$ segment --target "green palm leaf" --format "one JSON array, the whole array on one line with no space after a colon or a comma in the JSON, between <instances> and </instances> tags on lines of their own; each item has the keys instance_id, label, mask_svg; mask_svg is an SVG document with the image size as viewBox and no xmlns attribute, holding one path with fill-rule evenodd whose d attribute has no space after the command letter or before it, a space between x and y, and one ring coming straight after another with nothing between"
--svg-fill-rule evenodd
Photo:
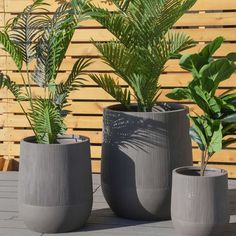
<instances>
[{"instance_id":1,"label":"green palm leaf","mask_svg":"<svg viewBox=\"0 0 236 236\"><path fill-rule=\"evenodd\" d=\"M106 74L102 75L90 75L91 79L92 79L102 88L108 93L115 99L122 104L127 107L130 105L131 97L130 91L127 88L123 89L122 88L119 84L119 83L114 80L110 75Z\"/></svg>"},{"instance_id":2,"label":"green palm leaf","mask_svg":"<svg viewBox=\"0 0 236 236\"><path fill-rule=\"evenodd\" d=\"M67 104L67 98L70 92L73 91L77 90L84 84L82 83L86 80L82 77L84 75L84 71L91 63L91 59L79 58L74 65L72 70L66 81L64 81L60 83L56 86L56 91L53 99L55 104L62 110Z\"/></svg>"},{"instance_id":3,"label":"green palm leaf","mask_svg":"<svg viewBox=\"0 0 236 236\"><path fill-rule=\"evenodd\" d=\"M171 58L178 58L181 51L194 46L194 41L182 33L170 32L170 30L178 19L197 1L195 0L114 0L113 2L117 5L118 11L114 13L107 10L92 6L92 10L95 18L115 36L116 40L106 43L94 43L97 48L102 55L103 61L113 68L116 74L124 80L130 87L133 91L139 107L142 111L151 111L153 105L157 102L160 87L158 84L159 77L164 70L167 61ZM99 84L103 85L107 91L114 92L106 87L110 84L105 85L98 80Z\"/></svg>"},{"instance_id":4,"label":"green palm leaf","mask_svg":"<svg viewBox=\"0 0 236 236\"><path fill-rule=\"evenodd\" d=\"M13 94L17 101L21 101L25 99L23 95L22 96L22 92L20 86L15 83L15 82L10 80L10 78L6 75L5 75L2 73L0 73L0 89L5 87L6 88L11 91L12 95Z\"/></svg>"},{"instance_id":5,"label":"green palm leaf","mask_svg":"<svg viewBox=\"0 0 236 236\"><path fill-rule=\"evenodd\" d=\"M2 45L4 50L9 53L16 65L19 70L21 70L23 62L23 57L21 53L20 48L10 39L8 34L5 32L0 32L0 42Z\"/></svg>"},{"instance_id":6,"label":"green palm leaf","mask_svg":"<svg viewBox=\"0 0 236 236\"><path fill-rule=\"evenodd\" d=\"M23 57L24 62L26 62L26 64L30 63L35 56L35 42L39 36L42 32L42 30L47 23L49 18L46 14L36 15L32 15L33 12L39 9L41 9L42 6L47 5L44 1L45 0L35 0L34 3L26 7L17 17L13 18L12 22L9 22L7 26L6 27L6 31L9 31L9 34L12 41L17 45L20 50ZM45 13L47 12L44 8Z\"/></svg>"},{"instance_id":7,"label":"green palm leaf","mask_svg":"<svg viewBox=\"0 0 236 236\"><path fill-rule=\"evenodd\" d=\"M32 111L30 115L31 120L33 128L37 134L36 139L37 137L37 142L43 144L51 143L55 143L58 134L64 134L64 133L66 129L61 115L57 108L52 102L52 101L47 99L37 98L33 103Z\"/></svg>"}]
</instances>

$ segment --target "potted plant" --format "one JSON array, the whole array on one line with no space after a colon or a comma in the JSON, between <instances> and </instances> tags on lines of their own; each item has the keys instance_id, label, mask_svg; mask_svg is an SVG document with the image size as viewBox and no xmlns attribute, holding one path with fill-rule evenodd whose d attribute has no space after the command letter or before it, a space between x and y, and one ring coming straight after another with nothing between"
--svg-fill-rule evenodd
<instances>
[{"instance_id":1,"label":"potted plant","mask_svg":"<svg viewBox=\"0 0 236 236\"><path fill-rule=\"evenodd\" d=\"M191 146L190 138L188 133L189 123L186 115L188 110L185 106L169 103L157 103L160 89L158 81L167 61L172 58L178 58L181 51L193 46L195 42L183 33L170 31L175 22L189 9L193 6L196 0L126 0L122 1L114 0L113 2L117 7L117 12L112 12L91 5L94 18L110 31L114 35L115 39L109 42L94 42L105 63L112 67L117 78L113 78L110 74L90 75L93 80L116 100L120 104L107 107L104 112L104 126L103 133L101 179L103 193L110 207L117 215L128 218L143 220L157 220L170 218L171 175L174 168L184 165L192 165ZM118 82L121 78L129 87L125 87Z\"/></svg>"},{"instance_id":2,"label":"potted plant","mask_svg":"<svg viewBox=\"0 0 236 236\"><path fill-rule=\"evenodd\" d=\"M171 208L171 214L174 226L179 233L183 236L219 236L223 235L224 228L229 223L229 214L227 206L227 197L228 187L227 172L221 169L206 167L209 161L215 153L235 142L236 139L229 136L236 133L236 108L235 106L236 94L229 90L219 95L216 90L221 82L229 78L236 70L236 66L233 61L236 59L236 53L230 53L224 58L214 60L212 57L216 50L220 47L223 42L223 37L218 37L202 49L199 53L181 56L180 63L182 68L192 73L193 79L189 84L187 88L175 88L167 97L178 100L190 100L194 102L201 111L201 113L195 113L195 115L188 115L193 125L190 129L191 138L197 143L201 153L201 167L182 167L178 168L173 171L172 201Z\"/></svg>"},{"instance_id":3,"label":"potted plant","mask_svg":"<svg viewBox=\"0 0 236 236\"><path fill-rule=\"evenodd\" d=\"M65 135L66 127L63 120L69 111L65 108L69 105L67 99L70 92L78 89L83 81L84 70L91 62L87 59L78 59L74 65L71 73L64 81L56 82L57 74L77 25L79 21L88 17L87 2L73 0L60 5L56 11L51 17L45 9L47 4L42 0L35 0L32 4L26 7L19 15L8 22L4 30L0 34L0 42L5 50L9 53L16 65L22 80L22 85L18 85L5 74L0 73L0 88L5 87L10 90L21 107L34 133L34 136L25 138L21 141L20 150L19 191L19 206L20 214L28 228L43 233L65 232L77 229L85 223L91 211L92 203L92 181L90 155L90 143L89 138L75 135ZM38 85L39 95L34 95L33 91ZM22 102L28 103L30 110L26 109Z\"/></svg>"}]
</instances>

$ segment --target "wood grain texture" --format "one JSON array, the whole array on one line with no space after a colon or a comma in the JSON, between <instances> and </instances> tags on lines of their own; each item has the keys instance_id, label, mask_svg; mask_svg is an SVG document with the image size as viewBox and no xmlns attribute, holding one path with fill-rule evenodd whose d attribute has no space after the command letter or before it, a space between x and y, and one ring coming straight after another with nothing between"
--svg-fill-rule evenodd
<instances>
[{"instance_id":1,"label":"wood grain texture","mask_svg":"<svg viewBox=\"0 0 236 236\"><path fill-rule=\"evenodd\" d=\"M222 47L218 50L215 56L220 57L224 56L232 51L236 51L236 0L223 0L219 1L211 0L198 0L194 7L179 20L175 25L175 30L185 32L191 36L197 43L196 47L187 50L186 53L192 53L200 50L208 42L220 35L224 36L226 40ZM100 172L100 165L102 134L102 114L105 107L109 106L116 102L111 97L94 83L87 74L84 86L80 91L72 93L69 99L71 114L65 121L69 128L67 133L72 133L86 135L91 138L92 148L92 165L95 172ZM32 134L28 124L19 106L15 101L11 93L5 90L0 90L0 170L6 170L17 169L19 157L19 141L24 137ZM92 37L96 41L106 41L115 37L105 29L97 22L93 20L88 20L80 24L77 29L72 42L67 52L66 57L58 77L58 81L61 81L68 77L73 64L78 57L92 57L94 62L87 70L88 73L110 73L121 85L126 86L126 83L116 76L111 68L106 65L100 60L98 51L90 41ZM165 97L165 94L175 87L185 87L191 79L191 75L182 70L179 66L177 60L172 60L167 63L167 67L160 80L163 89L159 100L165 102L170 100ZM229 172L229 177L236 177L236 144L232 144L230 148L215 155L211 160L211 164L225 167ZM32 2L31 0L0 0L0 28L2 28L7 20L23 10L24 7ZM2 50L0 50L0 70L7 72L11 79L22 86L22 82L14 64L7 54ZM236 88L236 73L230 79L222 83L218 92L218 95L229 88ZM110 0L91 0L96 4L106 8L110 11L117 10ZM196 144L193 143L193 150L194 160L196 164L199 162L199 152L196 148ZM201 112L196 106L188 101L183 102L190 107L190 112ZM55 0L46 0L53 5L49 9L50 12L54 12L57 6ZM43 92L36 87L34 89L34 95L39 95ZM28 109L28 104L24 101L23 106ZM35 67L32 65L31 70Z\"/></svg>"}]
</instances>

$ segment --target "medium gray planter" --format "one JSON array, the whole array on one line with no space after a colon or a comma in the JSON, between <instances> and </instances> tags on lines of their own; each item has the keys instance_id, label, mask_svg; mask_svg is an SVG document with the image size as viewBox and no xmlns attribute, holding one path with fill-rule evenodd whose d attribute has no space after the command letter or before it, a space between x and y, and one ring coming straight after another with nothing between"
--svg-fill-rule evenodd
<instances>
[{"instance_id":1,"label":"medium gray planter","mask_svg":"<svg viewBox=\"0 0 236 236\"><path fill-rule=\"evenodd\" d=\"M64 137L58 139L59 144L37 144L34 137L29 137L21 140L19 180L19 206L20 214L28 228L34 231L45 233L53 233L73 231L78 229L85 224L90 214L92 206L92 180L90 154L90 143L88 138L84 137L79 137L79 139Z\"/></svg>"},{"instance_id":2,"label":"medium gray planter","mask_svg":"<svg viewBox=\"0 0 236 236\"><path fill-rule=\"evenodd\" d=\"M101 176L102 190L106 200L113 211L119 216L132 219L141 220L161 220L170 218L170 204L171 192L172 170L183 165L192 165L192 156L191 143L188 130L189 128L189 122L187 117L188 109L182 105L172 104L161 104L154 107L152 112L124 112L121 105L115 105L107 108L104 112L104 124L102 154L102 163ZM133 109L137 107L134 104Z\"/></svg>"},{"instance_id":3,"label":"medium gray planter","mask_svg":"<svg viewBox=\"0 0 236 236\"><path fill-rule=\"evenodd\" d=\"M197 167L182 167L173 171L172 201L171 208L171 213L173 224L177 232L182 236L222 236L226 226L229 222L228 201L227 197L228 185L227 173L225 170L213 168L207 168L204 176L199 176L200 169Z\"/></svg>"}]
</instances>

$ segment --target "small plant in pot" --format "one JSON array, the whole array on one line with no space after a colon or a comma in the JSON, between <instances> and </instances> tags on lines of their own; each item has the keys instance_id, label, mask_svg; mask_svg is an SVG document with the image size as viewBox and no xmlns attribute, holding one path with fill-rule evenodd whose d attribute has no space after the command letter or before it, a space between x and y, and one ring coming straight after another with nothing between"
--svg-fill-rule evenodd
<instances>
[{"instance_id":1,"label":"small plant in pot","mask_svg":"<svg viewBox=\"0 0 236 236\"><path fill-rule=\"evenodd\" d=\"M16 64L22 82L20 86L10 79L8 75L0 73L0 87L10 90L21 107L34 133L34 136L25 138L21 141L20 152L19 193L19 206L20 214L27 226L34 231L45 233L63 232L75 230L84 225L91 211L92 203L92 181L90 155L90 143L87 137L71 135L65 135L66 127L64 120L69 111L65 108L69 105L67 99L71 91L76 90L82 85L84 70L91 62L87 59L78 59L74 65L72 71L66 79L60 82L56 81L59 69L76 28L79 21L87 18L89 14L87 10L87 2L73 0L60 5L54 14L50 16L45 8L47 4L42 0L35 0L28 6L19 15L8 22L4 30L0 34L0 43ZM32 95L38 86L39 95ZM29 110L24 107L28 102Z\"/></svg>"},{"instance_id":2,"label":"small plant in pot","mask_svg":"<svg viewBox=\"0 0 236 236\"><path fill-rule=\"evenodd\" d=\"M179 57L181 51L194 46L194 41L184 34L179 32L170 31L177 20L189 9L193 6L195 0L131 0L118 1L112 1L117 7L117 11L113 12L103 9L91 6L94 17L115 36L114 40L104 43L94 42L104 61L113 68L117 79L108 74L91 75L91 78L120 104L111 106L104 110L104 123L102 153L102 167L101 180L103 193L112 210L118 215L128 218L143 220L158 220L170 218L171 175L174 168L184 165L192 165L191 144L188 132L189 122L186 115L188 111L186 107L170 103L158 103L160 87L158 83L160 75L164 70L166 62L170 59ZM123 88L117 80L122 79L130 88Z\"/></svg>"},{"instance_id":3,"label":"small plant in pot","mask_svg":"<svg viewBox=\"0 0 236 236\"><path fill-rule=\"evenodd\" d=\"M180 63L182 68L192 73L193 79L189 84L187 88L175 88L167 97L178 100L190 100L194 102L202 112L200 114L188 115L193 125L190 129L190 137L197 143L202 154L200 167L181 167L174 170L173 175L172 195L171 214L173 223L177 231L183 236L219 236L223 235L224 230L229 221L228 203L227 198L228 184L227 173L224 169L210 168L206 166L215 153L220 151L236 141L236 139L229 136L236 133L236 108L235 104L236 98L236 94L230 89L218 96L217 89L220 83L228 79L236 70L236 66L234 62L236 58L236 53L230 53L224 58L214 60L212 57L216 50L220 47L224 40L222 37L218 37L202 49L199 53L181 56Z\"/></svg>"}]
</instances>

